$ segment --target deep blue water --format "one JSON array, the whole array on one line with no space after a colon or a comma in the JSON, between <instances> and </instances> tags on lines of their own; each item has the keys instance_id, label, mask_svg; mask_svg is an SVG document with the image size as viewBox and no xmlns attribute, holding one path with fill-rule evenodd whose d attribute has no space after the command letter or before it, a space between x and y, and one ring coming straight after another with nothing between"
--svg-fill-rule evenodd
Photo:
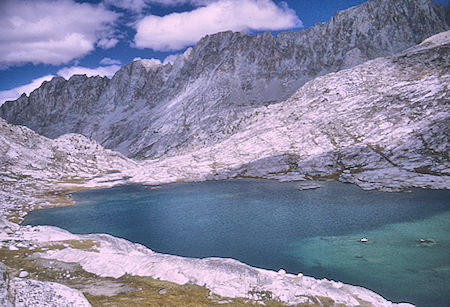
<instances>
[{"instance_id":1,"label":"deep blue water","mask_svg":"<svg viewBox=\"0 0 450 307\"><path fill-rule=\"evenodd\" d=\"M218 256L235 258L253 266L277 270L281 268L293 273L299 272L319 278L325 277L366 287L379 293L389 300L411 302L421 306L448 306L450 299L450 191L416 189L409 193L390 193L374 191L364 191L355 186L332 182L320 182L321 189L301 191L297 189L297 183L283 183L261 180L232 180L197 183L180 183L164 185L158 189L137 185L123 186L107 189L83 191L72 194L77 206L48 209L31 212L25 219L24 224L57 226L75 233L107 233L143 244L155 251L183 256L198 257ZM437 244L418 244L420 238L433 239ZM369 237L370 243L359 243L361 237Z\"/></svg>"}]
</instances>

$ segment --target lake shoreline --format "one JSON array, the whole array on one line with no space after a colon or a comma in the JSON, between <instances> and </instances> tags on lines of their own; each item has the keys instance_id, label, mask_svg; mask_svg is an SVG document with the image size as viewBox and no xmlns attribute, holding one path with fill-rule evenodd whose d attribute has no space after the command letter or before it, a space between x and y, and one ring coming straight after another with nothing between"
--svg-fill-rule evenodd
<instances>
[{"instance_id":1,"label":"lake shoreline","mask_svg":"<svg viewBox=\"0 0 450 307\"><path fill-rule=\"evenodd\" d=\"M448 191L413 189L408 193L391 193L375 191L364 191L355 186L334 182L320 182L321 188L305 190L299 189L299 184L303 187L306 183L245 179L233 180L192 183L187 182L162 185L157 188L137 185L121 186L106 190L82 191L72 196L80 207L37 212L31 215L27 222L31 225L51 225L60 227L77 234L106 233L144 245L156 252L193 258L215 257L230 257L256 267L277 271L281 269L294 274L300 273L317 278L331 278L351 284L363 285L379 293L390 293L387 297L396 300L408 300L409 288L423 289L418 281L426 270L445 265L445 261L438 264L432 260L441 255L445 237L422 227L414 229L423 219L432 222L432 217L448 211ZM390 267L390 274L405 274L402 285L396 286L396 281L388 278L389 273L377 274ZM425 251L418 241L436 238L439 243ZM388 226L409 224L413 226L399 232L389 230ZM411 261L397 262L397 258L416 259L416 266L410 266ZM421 301L433 301L433 296L428 297L423 292ZM421 268L414 276L407 276L409 270ZM318 182L309 182L307 186L317 187ZM430 280L443 274L436 272ZM294 249L289 246L295 242L298 247ZM340 265L346 265L342 275ZM340 244L348 248L340 251ZM314 268L314 263L320 263L320 267ZM386 281L379 285L385 274ZM341 258L331 256L340 253ZM377 268L377 262L385 263ZM431 257L425 262L423 256ZM386 239L384 232L391 234ZM409 233L404 238L399 235ZM72 217L66 221L65 216Z\"/></svg>"},{"instance_id":2,"label":"lake shoreline","mask_svg":"<svg viewBox=\"0 0 450 307\"><path fill-rule=\"evenodd\" d=\"M104 181L100 183L91 182L87 184L86 183L74 185L72 184L69 185L65 183L61 185L58 185L58 189L53 184L51 191L53 191L51 194L48 189L45 195L48 195L51 200L53 200L53 194L56 194L60 196L62 192L66 193L74 190L78 190L81 188L85 189L104 188L110 187L118 185L119 181L114 181L113 183L109 182L106 185ZM13 234L22 231L22 229L30 229L30 226L19 226L15 223ZM58 202L50 202L46 199L46 207L53 206L57 206ZM34 189L28 189L26 194L22 195L25 196L30 195L32 200L33 198L32 194ZM378 305L381 306L388 306L385 304L392 304L388 303L384 299L382 304L375 303L374 307ZM13 242L21 242L24 238L15 238L20 240ZM375 302L381 299L376 295ZM32 231L40 227L31 227ZM164 184L162 181L157 184L151 184L156 185ZM21 210L21 215L27 210L23 209L25 210ZM29 202L21 197L20 197L27 203ZM309 302L314 302L314 300L312 301L308 298ZM46 240L52 239L47 237L46 237ZM59 190L60 191L55 193L55 190ZM366 290L369 293L373 293L373 292ZM130 183L128 182L119 182L122 183ZM81 240L78 238L74 240ZM43 201L40 198L39 201ZM29 206L24 208L30 208ZM196 179L192 181L197 181ZM370 298L370 295L367 297ZM32 251L29 252L32 253ZM8 208L3 208L6 209ZM254 299L249 299L252 300ZM353 304L348 304L351 305Z\"/></svg>"}]
</instances>

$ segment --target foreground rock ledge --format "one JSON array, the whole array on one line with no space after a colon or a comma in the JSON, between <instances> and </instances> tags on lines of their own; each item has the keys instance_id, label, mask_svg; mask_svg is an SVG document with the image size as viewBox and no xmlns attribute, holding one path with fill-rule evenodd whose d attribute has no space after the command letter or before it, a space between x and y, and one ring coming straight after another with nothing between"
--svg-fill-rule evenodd
<instances>
[{"instance_id":1,"label":"foreground rock ledge","mask_svg":"<svg viewBox=\"0 0 450 307\"><path fill-rule=\"evenodd\" d=\"M95 248L83 249L68 247L36 252L33 257L80 264L85 271L104 277L112 277L117 278L125 274L141 276L147 276L180 284L190 283L206 287L213 294L231 298L244 298L254 301L263 301L269 295L271 299L285 304L314 303L311 298L322 297L331 298L336 305L359 306L366 304L373 306L412 306L408 304L393 304L375 293L363 288L323 279L319 280L299 274L298 275L288 274L283 270L276 272L252 267L232 259L214 258L194 259L156 253L141 245L107 235L75 235L55 227L42 226L34 227L27 226L21 227L3 220L0 222L2 246L37 246L64 241L87 240L95 242ZM16 286L16 306L37 306L36 299L49 296L50 301L51 293L61 301L54 306L71 306L74 301L76 306L85 306L87 302L78 291L61 285L30 280L21 280L16 278L8 283ZM4 282L0 293L5 293L4 288L8 284ZM18 295L22 301L17 305Z\"/></svg>"}]
</instances>

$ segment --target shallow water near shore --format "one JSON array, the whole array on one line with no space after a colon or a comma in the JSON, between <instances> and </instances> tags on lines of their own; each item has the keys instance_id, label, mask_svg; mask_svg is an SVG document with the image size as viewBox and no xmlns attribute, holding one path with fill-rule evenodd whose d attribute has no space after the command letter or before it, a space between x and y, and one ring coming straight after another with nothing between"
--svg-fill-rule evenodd
<instances>
[{"instance_id":1,"label":"shallow water near shore","mask_svg":"<svg viewBox=\"0 0 450 307\"><path fill-rule=\"evenodd\" d=\"M319 278L325 277L368 288L395 302L410 302L420 306L446 306L450 300L448 288L450 280L450 191L415 189L408 193L390 193L375 191L364 191L355 186L336 182L319 182L320 189L299 191L297 183L284 183L262 180L229 180L197 183L180 183L164 185L157 188L138 185L121 186L108 189L82 191L72 194L77 206L48 209L31 212L25 219L24 225L54 225L79 234L94 233L107 233L143 244L157 252L193 257L206 257L213 256L234 258L253 266L276 270L282 268L291 273L301 273ZM370 240L365 243L358 241L364 237Z\"/></svg>"}]
</instances>

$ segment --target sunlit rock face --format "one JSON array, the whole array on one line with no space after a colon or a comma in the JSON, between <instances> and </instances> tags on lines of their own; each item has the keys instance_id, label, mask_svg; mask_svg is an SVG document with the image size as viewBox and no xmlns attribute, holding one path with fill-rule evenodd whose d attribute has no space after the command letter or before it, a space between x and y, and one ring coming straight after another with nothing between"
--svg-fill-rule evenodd
<instances>
[{"instance_id":1,"label":"sunlit rock face","mask_svg":"<svg viewBox=\"0 0 450 307\"><path fill-rule=\"evenodd\" d=\"M119 170L131 169L136 167L136 163L116 152L105 149L95 141L78 134L67 134L52 140L37 134L27 127L8 124L5 120L0 118L0 216L8 216L7 212L11 210L15 211L18 217L22 217L33 208L51 205L48 200L53 198L46 192L49 190L64 189L64 185L82 183L94 178L109 174L119 174Z\"/></svg>"},{"instance_id":2,"label":"sunlit rock face","mask_svg":"<svg viewBox=\"0 0 450 307\"><path fill-rule=\"evenodd\" d=\"M204 37L193 49L189 49L172 64L160 65L144 60L136 61L125 66L111 79L96 77L74 76L67 81L59 77L45 83L28 97L24 96L13 102L5 103L0 109L0 115L12 123L25 125L39 133L52 138L71 132L80 133L96 140L104 146L121 152L129 156L142 159L171 155L212 145L234 134L237 130L231 128L232 124L242 119L249 110L285 100L306 82L318 76L348 68L377 57L390 55L419 43L430 36L448 29L444 14L429 0L375 0L338 13L329 22L316 25L308 30L280 34L275 37L268 33L251 36L240 33L224 32Z\"/></svg>"},{"instance_id":3,"label":"sunlit rock face","mask_svg":"<svg viewBox=\"0 0 450 307\"><path fill-rule=\"evenodd\" d=\"M178 155L154 161L144 162L150 166L134 178L141 178L161 176L167 178L196 178L221 179L237 177L253 177L286 180L299 180L318 177L335 179L356 184L363 188L370 189L396 190L411 187L450 188L450 174L448 128L450 116L447 106L450 100L448 86L450 82L449 63L450 30L427 39L423 43L391 57L378 58L349 69L319 77L306 83L286 101L250 110L239 120L226 127L234 132L231 136L211 146L189 151L180 151Z\"/></svg>"}]
</instances>

